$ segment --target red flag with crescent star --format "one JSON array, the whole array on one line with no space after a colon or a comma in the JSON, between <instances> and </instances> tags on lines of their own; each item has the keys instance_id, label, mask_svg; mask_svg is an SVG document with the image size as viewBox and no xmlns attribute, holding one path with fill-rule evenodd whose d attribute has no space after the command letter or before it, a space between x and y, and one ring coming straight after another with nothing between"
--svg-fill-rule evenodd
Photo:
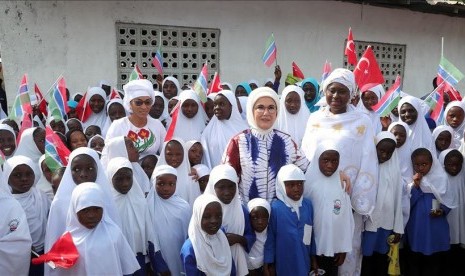
<instances>
[{"instance_id":1,"label":"red flag with crescent star","mask_svg":"<svg viewBox=\"0 0 465 276\"><path fill-rule=\"evenodd\" d=\"M346 57L347 55L347 62L350 64L355 66L357 63L357 59L354 41L353 38L353 36L351 28L349 28L349 31L345 49L344 54Z\"/></svg>"},{"instance_id":2,"label":"red flag with crescent star","mask_svg":"<svg viewBox=\"0 0 465 276\"><path fill-rule=\"evenodd\" d=\"M359 88L368 83L384 84L385 81L377 62L371 46L368 46L365 52L358 62L353 72L357 84Z\"/></svg>"},{"instance_id":3,"label":"red flag with crescent star","mask_svg":"<svg viewBox=\"0 0 465 276\"><path fill-rule=\"evenodd\" d=\"M220 76L219 76L218 72L215 72L210 88L208 90L207 96L211 93L216 93L222 90L223 90L221 84Z\"/></svg>"}]
</instances>

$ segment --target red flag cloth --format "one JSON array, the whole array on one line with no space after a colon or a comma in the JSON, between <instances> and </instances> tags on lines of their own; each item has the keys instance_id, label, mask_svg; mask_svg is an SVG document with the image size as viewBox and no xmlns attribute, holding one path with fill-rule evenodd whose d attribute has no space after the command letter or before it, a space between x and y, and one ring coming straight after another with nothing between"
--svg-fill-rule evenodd
<instances>
[{"instance_id":1,"label":"red flag cloth","mask_svg":"<svg viewBox=\"0 0 465 276\"><path fill-rule=\"evenodd\" d=\"M27 110L25 110L19 131L19 132L16 139L16 143L18 146L21 139L22 135L22 133L27 129L33 127L33 123L31 117L31 113Z\"/></svg>"},{"instance_id":2,"label":"red flag cloth","mask_svg":"<svg viewBox=\"0 0 465 276\"><path fill-rule=\"evenodd\" d=\"M373 52L370 45L368 46L365 52L362 57L358 62L353 72L355 77L356 82L359 87L363 87L365 84L369 83L384 84L384 78L379 67Z\"/></svg>"},{"instance_id":3,"label":"red flag cloth","mask_svg":"<svg viewBox=\"0 0 465 276\"><path fill-rule=\"evenodd\" d=\"M47 116L47 103L44 98L37 84L34 84L34 90L38 103L39 107L39 111L46 116Z\"/></svg>"},{"instance_id":4,"label":"red flag cloth","mask_svg":"<svg viewBox=\"0 0 465 276\"><path fill-rule=\"evenodd\" d=\"M178 117L178 115L180 108L180 101L178 101L178 102L171 112L172 116L172 120L170 125L167 131L167 133L165 137L165 142L171 140L174 134Z\"/></svg>"},{"instance_id":5,"label":"red flag cloth","mask_svg":"<svg viewBox=\"0 0 465 276\"><path fill-rule=\"evenodd\" d=\"M461 101L462 99L462 98L459 92L452 86L445 82L443 86L440 88L438 88L448 95L451 101ZM438 85L444 82L444 81L440 74L437 75L436 84Z\"/></svg>"},{"instance_id":6,"label":"red flag cloth","mask_svg":"<svg viewBox=\"0 0 465 276\"><path fill-rule=\"evenodd\" d=\"M299 77L297 78L303 79L305 78L303 73L300 68L299 68L295 62L292 62L292 66L293 74L294 77Z\"/></svg>"},{"instance_id":7,"label":"red flag cloth","mask_svg":"<svg viewBox=\"0 0 465 276\"><path fill-rule=\"evenodd\" d=\"M86 122L92 113L92 111L89 104L88 105L87 96L87 92L86 92L81 99L75 109L79 120L84 123L85 122Z\"/></svg>"},{"instance_id":8,"label":"red flag cloth","mask_svg":"<svg viewBox=\"0 0 465 276\"><path fill-rule=\"evenodd\" d=\"M119 93L113 88L110 95L110 100L115 99L121 99L121 97Z\"/></svg>"},{"instance_id":9,"label":"red flag cloth","mask_svg":"<svg viewBox=\"0 0 465 276\"><path fill-rule=\"evenodd\" d=\"M348 63L355 66L357 63L357 59L354 41L353 39L353 35L350 27L349 30L346 46L344 53L345 56L347 56L347 59Z\"/></svg>"},{"instance_id":10,"label":"red flag cloth","mask_svg":"<svg viewBox=\"0 0 465 276\"><path fill-rule=\"evenodd\" d=\"M210 88L207 94L208 96L211 93L216 93L222 90L223 90L221 85L221 81L218 73L216 72L215 72Z\"/></svg>"},{"instance_id":11,"label":"red flag cloth","mask_svg":"<svg viewBox=\"0 0 465 276\"><path fill-rule=\"evenodd\" d=\"M59 161L64 165L62 166L67 166L68 162L68 158L71 152L70 151L57 134L53 131L49 125L47 125L46 128L46 145L48 141L49 142L52 143L60 159ZM47 152L47 148L46 146L46 150Z\"/></svg>"},{"instance_id":12,"label":"red flag cloth","mask_svg":"<svg viewBox=\"0 0 465 276\"><path fill-rule=\"evenodd\" d=\"M79 253L74 243L70 232L66 232L56 241L52 247L49 252L42 255L37 258L32 258L32 263L36 265L47 262L52 262L58 267L67 269L73 267L79 257Z\"/></svg>"},{"instance_id":13,"label":"red flag cloth","mask_svg":"<svg viewBox=\"0 0 465 276\"><path fill-rule=\"evenodd\" d=\"M58 91L64 106L64 109L65 113L68 113L70 109L67 103L68 101L67 95L66 92L66 83L64 78L62 77L58 80L57 85ZM57 103L59 102L58 100ZM55 95L55 92L54 93Z\"/></svg>"}]
</instances>

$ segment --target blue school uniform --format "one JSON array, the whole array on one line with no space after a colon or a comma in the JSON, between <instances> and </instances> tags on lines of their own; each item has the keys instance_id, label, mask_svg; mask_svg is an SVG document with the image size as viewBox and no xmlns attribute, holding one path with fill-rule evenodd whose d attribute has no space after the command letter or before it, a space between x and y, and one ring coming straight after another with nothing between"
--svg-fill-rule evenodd
<instances>
[{"instance_id":1,"label":"blue school uniform","mask_svg":"<svg viewBox=\"0 0 465 276\"><path fill-rule=\"evenodd\" d=\"M271 214L268 227L267 240L265 244L264 255L264 264L274 263L277 275L298 275L307 276L311 269L310 262L311 255L315 255L316 251L314 237L312 233L311 238L311 242L308 246L303 243L305 225L313 226L313 209L310 200L303 198L301 207L299 207L300 219L298 219L296 212L294 212L279 199L274 200L271 205Z\"/></svg>"},{"instance_id":2,"label":"blue school uniform","mask_svg":"<svg viewBox=\"0 0 465 276\"><path fill-rule=\"evenodd\" d=\"M440 207L444 212L442 216L438 217L431 217L430 213L432 209L432 199L436 199L432 193L425 193L419 188L412 187L410 202L411 206L410 217L406 227L406 237L412 251L424 254L425 255L430 255L437 252L449 250L450 246L449 242L450 238L449 227L446 217L450 210L451 209L441 204Z\"/></svg>"},{"instance_id":3,"label":"blue school uniform","mask_svg":"<svg viewBox=\"0 0 465 276\"><path fill-rule=\"evenodd\" d=\"M243 235L244 237L247 241L247 247L243 249L247 252L248 254L253 246L253 245L256 240L256 235L251 225L248 209L245 205L241 205L245 220L244 222L245 224L244 229L244 233Z\"/></svg>"}]
</instances>

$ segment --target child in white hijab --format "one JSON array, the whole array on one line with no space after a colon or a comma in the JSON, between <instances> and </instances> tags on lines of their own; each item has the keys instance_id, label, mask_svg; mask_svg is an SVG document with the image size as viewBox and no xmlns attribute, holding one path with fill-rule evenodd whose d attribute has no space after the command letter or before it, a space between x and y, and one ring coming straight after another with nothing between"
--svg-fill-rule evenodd
<instances>
[{"instance_id":1,"label":"child in white hijab","mask_svg":"<svg viewBox=\"0 0 465 276\"><path fill-rule=\"evenodd\" d=\"M260 198L256 198L249 201L247 205L248 207L250 217L251 225L254 231L255 231L256 239L249 253L247 258L249 273L250 276L255 275L262 275L263 272L264 248L267 236L267 229L270 216L271 208L270 204L264 199Z\"/></svg>"}]
</instances>

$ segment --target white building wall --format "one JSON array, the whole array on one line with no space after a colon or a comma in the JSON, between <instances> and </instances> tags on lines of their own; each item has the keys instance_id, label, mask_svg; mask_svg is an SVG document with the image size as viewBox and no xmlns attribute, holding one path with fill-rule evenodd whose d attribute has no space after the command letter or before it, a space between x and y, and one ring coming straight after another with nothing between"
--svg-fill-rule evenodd
<instances>
[{"instance_id":1,"label":"white building wall","mask_svg":"<svg viewBox=\"0 0 465 276\"><path fill-rule=\"evenodd\" d=\"M422 95L431 90L431 81L436 73L441 51L441 35L445 40L444 55L465 73L465 19L445 16L332 1L242 1L152 1L36 1L0 1L0 46L7 92L11 106L23 73L28 73L30 83L36 82L45 92L60 74L64 75L71 93L82 91L104 79L115 85L117 78L115 21L125 22L213 28L220 28L220 69L221 79L235 84L245 80L256 79L262 81L267 77L273 77L273 68L266 68L261 61L265 42L270 33L274 32L278 50L278 61L283 71L283 83L286 74L291 71L291 62L296 61L306 75L320 79L323 65L326 59L332 62L334 68L342 66L344 42L350 25L357 40L402 44L407 44L404 81L404 91L416 95ZM459 86L459 90L465 91L464 80Z\"/></svg>"}]
</instances>

